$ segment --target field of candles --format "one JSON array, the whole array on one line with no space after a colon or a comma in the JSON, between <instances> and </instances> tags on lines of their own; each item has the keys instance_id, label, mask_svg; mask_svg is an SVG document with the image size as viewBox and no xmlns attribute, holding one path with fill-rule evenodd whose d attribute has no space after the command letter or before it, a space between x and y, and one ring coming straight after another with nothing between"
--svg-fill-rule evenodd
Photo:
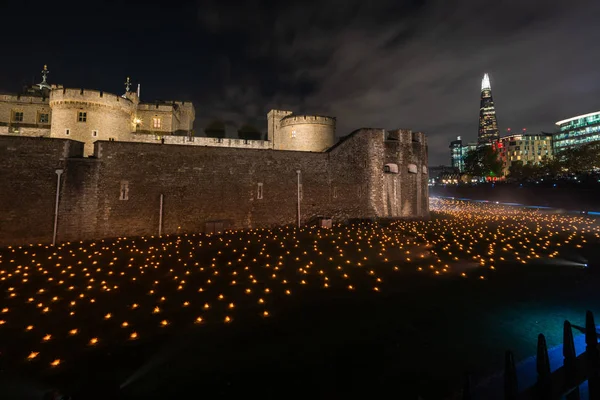
<instances>
[{"instance_id":1,"label":"field of candles","mask_svg":"<svg viewBox=\"0 0 600 400\"><path fill-rule=\"evenodd\" d=\"M277 397L312 394L319 397L394 393L437 398L458 389L465 370L479 380L502 367L504 350L512 349L519 360L534 354L537 334L544 332L550 346L560 343L564 319L583 325L585 310L599 311L600 226L596 219L492 204L431 199L431 220L363 222L326 228L290 227L225 232L218 235L190 234L178 236L130 238L64 243L54 246L36 244L0 249L0 367L3 373L0 389L32 398L53 387L89 400L110 394L114 398L173 398L180 393Z\"/></svg>"}]
</instances>

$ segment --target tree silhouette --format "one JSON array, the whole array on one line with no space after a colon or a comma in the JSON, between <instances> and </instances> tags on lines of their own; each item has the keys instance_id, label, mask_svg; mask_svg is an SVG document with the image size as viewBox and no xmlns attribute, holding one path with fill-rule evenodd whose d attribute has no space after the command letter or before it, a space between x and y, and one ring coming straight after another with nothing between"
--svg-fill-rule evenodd
<instances>
[{"instance_id":1,"label":"tree silhouette","mask_svg":"<svg viewBox=\"0 0 600 400\"><path fill-rule=\"evenodd\" d=\"M262 135L259 129L254 126L249 124L244 124L238 131L238 136L240 139L249 140L260 140L262 139Z\"/></svg>"},{"instance_id":2,"label":"tree silhouette","mask_svg":"<svg viewBox=\"0 0 600 400\"><path fill-rule=\"evenodd\" d=\"M498 153L494 150L492 146L482 146L470 151L466 154L464 162L465 162L465 171L471 175L482 177L497 177L501 175L503 166L501 161L498 156Z\"/></svg>"},{"instance_id":3,"label":"tree silhouette","mask_svg":"<svg viewBox=\"0 0 600 400\"><path fill-rule=\"evenodd\" d=\"M204 130L205 133L207 137L224 138L226 133L225 129L225 125L222 121L218 120L215 120L210 123L207 126Z\"/></svg>"}]
</instances>

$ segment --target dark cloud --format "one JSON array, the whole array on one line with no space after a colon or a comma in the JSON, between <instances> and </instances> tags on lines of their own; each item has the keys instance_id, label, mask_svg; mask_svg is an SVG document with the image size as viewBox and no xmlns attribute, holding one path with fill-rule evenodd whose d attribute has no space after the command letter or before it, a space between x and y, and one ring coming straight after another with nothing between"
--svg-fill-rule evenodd
<instances>
[{"instance_id":1,"label":"dark cloud","mask_svg":"<svg viewBox=\"0 0 600 400\"><path fill-rule=\"evenodd\" d=\"M598 78L595 71L599 56L594 50L599 35L594 20L600 8L594 1L533 1L513 0L498 2L464 1L383 1L377 2L324 0L305 2L281 2L254 16L245 9L231 13L225 3L212 4L211 12L228 16L218 27L210 26L223 34L246 31L247 57L262 60L256 65L268 72L253 95L242 99L261 105L256 109L260 113L270 107L288 107L293 110L330 114L338 117L340 135L361 126L402 127L425 131L429 136L431 164L448 163L448 142L458 135L469 140L476 139L480 81L484 72L490 72L501 129L527 127L530 132L553 130L555 120L597 109ZM225 95L223 106L231 105L233 100ZM263 9L252 1L249 9Z\"/></svg>"},{"instance_id":2,"label":"dark cloud","mask_svg":"<svg viewBox=\"0 0 600 400\"><path fill-rule=\"evenodd\" d=\"M456 136L476 140L480 82L484 72L490 73L500 128L527 128L531 132L553 130L555 120L597 110L600 81L596 71L600 56L596 49L600 34L596 24L600 3L595 0L562 1L512 0L489 2L478 0L393 0L371 1L357 0L243 1L216 0L193 2L146 2L133 6L101 2L96 13L66 16L78 8L64 8L54 14L48 7L43 21L47 26L35 32L37 22L30 19L28 32L34 32L29 43L15 21L5 29L16 34L23 48L37 48L39 52L18 53L22 65L0 64L0 77L29 78L44 61L54 65L52 79L70 86L78 85L119 91L123 75L143 82L142 94L148 97L188 99L196 102L198 130L215 117L225 121L231 129L248 122L265 127L265 113L272 107L337 116L339 136L363 126L424 130L430 139L430 164L449 163L448 143ZM73 20L86 17L81 31L73 32ZM82 29L93 25L106 27L100 31ZM0 86L8 87L11 81L0 80ZM53 38L50 42L41 40L44 36Z\"/></svg>"}]
</instances>

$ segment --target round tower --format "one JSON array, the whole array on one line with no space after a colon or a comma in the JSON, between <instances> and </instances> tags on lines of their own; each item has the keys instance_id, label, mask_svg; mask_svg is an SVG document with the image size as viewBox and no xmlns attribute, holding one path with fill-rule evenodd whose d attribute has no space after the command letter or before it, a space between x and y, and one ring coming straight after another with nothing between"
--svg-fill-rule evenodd
<instances>
[{"instance_id":1,"label":"round tower","mask_svg":"<svg viewBox=\"0 0 600 400\"><path fill-rule=\"evenodd\" d=\"M84 155L92 155L94 150L94 142L98 140L126 140L134 129L133 121L138 101L136 94L128 92L125 97L93 90L79 89L57 88L50 92L49 104L52 110L51 137L56 137L77 140L85 143L84 150Z\"/></svg>"},{"instance_id":2,"label":"round tower","mask_svg":"<svg viewBox=\"0 0 600 400\"><path fill-rule=\"evenodd\" d=\"M335 135L336 119L332 117L308 115L292 115L284 116L279 122L279 129L275 130L273 137L273 148L277 150L287 150L304 151L321 152L326 150L335 144Z\"/></svg>"}]
</instances>

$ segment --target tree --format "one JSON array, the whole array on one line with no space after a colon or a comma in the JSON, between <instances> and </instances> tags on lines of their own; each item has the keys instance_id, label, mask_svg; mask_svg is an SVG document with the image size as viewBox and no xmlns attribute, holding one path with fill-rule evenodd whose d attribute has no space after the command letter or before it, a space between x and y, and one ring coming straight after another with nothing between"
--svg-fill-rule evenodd
<instances>
[{"instance_id":1,"label":"tree","mask_svg":"<svg viewBox=\"0 0 600 400\"><path fill-rule=\"evenodd\" d=\"M567 149L557 154L557 159L558 159L562 169L566 172L580 174L600 167L600 143L594 142Z\"/></svg>"},{"instance_id":2,"label":"tree","mask_svg":"<svg viewBox=\"0 0 600 400\"><path fill-rule=\"evenodd\" d=\"M473 176L486 177L497 177L501 175L503 167L502 161L498 158L498 153L494 150L492 146L481 146L467 153L464 160L465 167L465 171Z\"/></svg>"},{"instance_id":3,"label":"tree","mask_svg":"<svg viewBox=\"0 0 600 400\"><path fill-rule=\"evenodd\" d=\"M207 137L224 138L226 133L225 130L225 125L222 121L216 120L212 122L205 128L205 133Z\"/></svg>"},{"instance_id":4,"label":"tree","mask_svg":"<svg viewBox=\"0 0 600 400\"><path fill-rule=\"evenodd\" d=\"M539 166L540 177L555 177L560 174L562 168L560 160L556 157L551 157L545 156L542 160Z\"/></svg>"},{"instance_id":5,"label":"tree","mask_svg":"<svg viewBox=\"0 0 600 400\"><path fill-rule=\"evenodd\" d=\"M249 140L261 140L262 136L262 135L259 129L254 126L249 124L244 124L238 131L238 136L240 139Z\"/></svg>"},{"instance_id":6,"label":"tree","mask_svg":"<svg viewBox=\"0 0 600 400\"><path fill-rule=\"evenodd\" d=\"M511 163L509 170L509 174L508 179L516 181L526 181L539 178L542 174L542 169L541 165L531 163L525 164L521 161L516 161Z\"/></svg>"}]
</instances>

